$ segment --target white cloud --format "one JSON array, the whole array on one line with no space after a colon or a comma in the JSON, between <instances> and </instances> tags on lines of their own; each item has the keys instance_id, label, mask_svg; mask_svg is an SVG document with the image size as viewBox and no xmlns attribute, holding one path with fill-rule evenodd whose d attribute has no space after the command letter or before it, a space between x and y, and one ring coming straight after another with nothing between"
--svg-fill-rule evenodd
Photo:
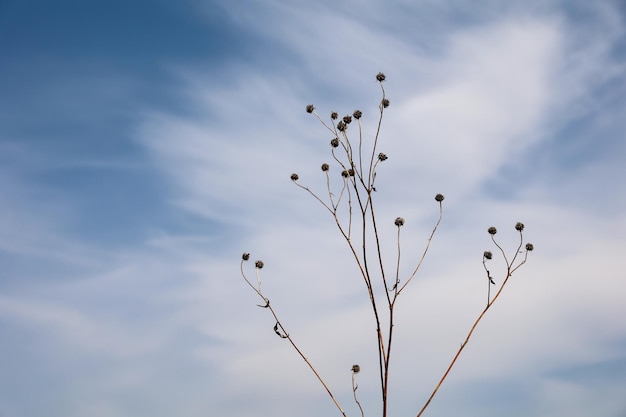
<instances>
[{"instance_id":1,"label":"white cloud","mask_svg":"<svg viewBox=\"0 0 626 417\"><path fill-rule=\"evenodd\" d=\"M486 284L479 256L490 246L485 227L495 224L508 248L516 246L513 224L520 219L536 249L478 329L447 382L452 388L481 381L512 379L540 382L533 394L542 401L537 415L557 415L596 406L590 401L571 400L571 394L590 399L605 389L549 380L544 374L576 365L620 358L619 339L624 333L622 262L624 218L617 210L604 217L546 195L575 192L582 185L590 192L620 167L598 171L604 160L592 164L570 185L556 172L562 188L520 178L506 178L521 191L505 198L483 188L511 166L533 167L539 151L567 123L592 108L598 83L618 77L622 68L611 59L611 47L621 33L613 16L599 13L610 30L606 36L578 32L572 22L552 11L544 15L503 13L459 25L448 19L421 43L416 43L427 31L404 22L417 11L408 2L393 28L374 7L359 6L352 15L317 3L286 4L274 2L270 8L244 7L239 18L259 35L259 46L267 42L277 47L256 67L236 66L219 80L199 69L176 69L193 113L148 112L137 130L137 140L149 152L161 174L177 188L169 203L187 212L217 223L215 234L206 238L158 230L137 251L91 250L70 239L57 239L64 228L51 226L62 214L52 213L21 234L5 218L0 227L16 239L10 246L14 252L54 254L59 262L94 258L63 284L49 283L35 291L24 287L0 298L0 317L6 322L37 329L42 340L58 343L53 349L92 358L106 356L120 359L100 383L74 392L89 392L99 401L76 405L76 414L123 415L124 404L113 406L115 392L135 392L152 379L175 372L162 363L207 371L207 376L178 377L190 385L181 388L178 381L153 385L146 392L184 402L190 414L219 409L220 415L314 415L334 412L331 402L297 355L272 332L273 320L239 276L238 258L245 249L264 260L263 287L293 336L350 408L349 370L353 362L361 362L360 391L372 411L377 405L374 333L362 283L327 212L308 195L290 183L288 174L297 170L303 183L322 193L326 184L318 166L329 159L329 135L303 108L313 101L323 116L336 109L343 114L361 106L369 138L373 131L380 92L372 77L380 70L387 72L386 92L392 103L385 117L381 147L391 158L379 168L378 210L386 260L394 262L393 219L400 214L408 220L403 232L403 271L410 271L437 216L434 192L446 193L444 220L422 271L400 301L397 312L394 391L398 412L409 412L439 377L484 303ZM619 411L618 393L606 392L607 413ZM502 269L493 278L502 283ZM279 56L285 62L268 63Z\"/></svg>"}]
</instances>

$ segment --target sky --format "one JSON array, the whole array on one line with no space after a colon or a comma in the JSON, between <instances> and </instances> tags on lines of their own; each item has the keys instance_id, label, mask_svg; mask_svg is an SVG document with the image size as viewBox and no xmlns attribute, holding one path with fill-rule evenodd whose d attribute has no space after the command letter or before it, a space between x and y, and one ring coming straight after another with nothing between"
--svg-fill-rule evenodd
<instances>
[{"instance_id":1,"label":"sky","mask_svg":"<svg viewBox=\"0 0 626 417\"><path fill-rule=\"evenodd\" d=\"M340 416L334 404L290 344L273 333L274 320L240 275L241 253L252 253L244 271L256 280L253 261L263 259L262 288L293 338L329 384L348 416L361 415L352 397L350 368L359 363L358 394L368 416L380 415L375 329L364 285L331 216L314 198L289 180L296 171L302 184L323 195L327 183L319 165L332 161L329 132L304 107L312 103L326 122L331 110L343 115L361 109L365 144L373 141L382 91L374 76L382 70L389 107L385 110L378 148L390 157L377 170L376 208L385 258L394 268L396 217L403 216L401 273L407 276L416 264L439 213L434 194L444 193L443 217L422 268L397 302L388 414L415 417L485 305L487 283L481 259L485 250L494 250L492 275L499 286L505 270L486 230L497 226L497 238L510 255L517 246L516 221L525 223L524 236L535 248L483 320L424 416L626 417L626 335L626 4L620 0L516 0L508 1L428 0L290 1L268 0L108 0L3 0L0 11L0 417Z\"/></svg>"}]
</instances>

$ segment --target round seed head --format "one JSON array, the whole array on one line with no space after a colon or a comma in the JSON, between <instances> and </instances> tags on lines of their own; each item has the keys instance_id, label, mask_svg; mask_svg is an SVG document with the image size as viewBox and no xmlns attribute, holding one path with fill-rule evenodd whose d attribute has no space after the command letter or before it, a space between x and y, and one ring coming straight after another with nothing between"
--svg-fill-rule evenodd
<instances>
[{"instance_id":1,"label":"round seed head","mask_svg":"<svg viewBox=\"0 0 626 417\"><path fill-rule=\"evenodd\" d=\"M381 72L379 72L376 76L376 80L380 82L383 82L386 78L385 74Z\"/></svg>"},{"instance_id":2,"label":"round seed head","mask_svg":"<svg viewBox=\"0 0 626 417\"><path fill-rule=\"evenodd\" d=\"M389 107L390 103L390 102L387 98L383 99L381 103L383 107L384 108L385 108Z\"/></svg>"},{"instance_id":3,"label":"round seed head","mask_svg":"<svg viewBox=\"0 0 626 417\"><path fill-rule=\"evenodd\" d=\"M347 178L349 176L349 172L347 170L343 170L341 174L343 176L341 177Z\"/></svg>"},{"instance_id":4,"label":"round seed head","mask_svg":"<svg viewBox=\"0 0 626 417\"><path fill-rule=\"evenodd\" d=\"M351 370L355 373L359 373L360 371L360 366L357 364L356 364L352 366Z\"/></svg>"},{"instance_id":5,"label":"round seed head","mask_svg":"<svg viewBox=\"0 0 626 417\"><path fill-rule=\"evenodd\" d=\"M489 251L485 251L484 254L484 258L488 260L492 259L492 253Z\"/></svg>"},{"instance_id":6,"label":"round seed head","mask_svg":"<svg viewBox=\"0 0 626 417\"><path fill-rule=\"evenodd\" d=\"M351 123L352 119L352 116L348 115L347 115L343 117L343 121L346 125L350 123Z\"/></svg>"},{"instance_id":7,"label":"round seed head","mask_svg":"<svg viewBox=\"0 0 626 417\"><path fill-rule=\"evenodd\" d=\"M335 148L339 146L339 139L337 138L333 138L330 143L333 148Z\"/></svg>"},{"instance_id":8,"label":"round seed head","mask_svg":"<svg viewBox=\"0 0 626 417\"><path fill-rule=\"evenodd\" d=\"M332 120L336 120L338 117L338 113L336 112L331 112L331 118Z\"/></svg>"},{"instance_id":9,"label":"round seed head","mask_svg":"<svg viewBox=\"0 0 626 417\"><path fill-rule=\"evenodd\" d=\"M517 222L515 226L515 230L522 232L524 228L524 224L520 222Z\"/></svg>"},{"instance_id":10,"label":"round seed head","mask_svg":"<svg viewBox=\"0 0 626 417\"><path fill-rule=\"evenodd\" d=\"M403 226L405 221L402 217L397 217L394 222L395 225L399 227Z\"/></svg>"},{"instance_id":11,"label":"round seed head","mask_svg":"<svg viewBox=\"0 0 626 417\"><path fill-rule=\"evenodd\" d=\"M379 153L378 157L379 161L384 161L388 159L387 155L383 153Z\"/></svg>"},{"instance_id":12,"label":"round seed head","mask_svg":"<svg viewBox=\"0 0 626 417\"><path fill-rule=\"evenodd\" d=\"M323 172L327 172L329 169L329 165L327 163L323 163L321 167L321 168Z\"/></svg>"},{"instance_id":13,"label":"round seed head","mask_svg":"<svg viewBox=\"0 0 626 417\"><path fill-rule=\"evenodd\" d=\"M258 269L262 269L264 265L263 261L259 260L258 259L255 263L255 267Z\"/></svg>"},{"instance_id":14,"label":"round seed head","mask_svg":"<svg viewBox=\"0 0 626 417\"><path fill-rule=\"evenodd\" d=\"M250 254L248 253L243 253L242 258L243 261L248 261L250 257Z\"/></svg>"},{"instance_id":15,"label":"round seed head","mask_svg":"<svg viewBox=\"0 0 626 417\"><path fill-rule=\"evenodd\" d=\"M343 121L340 121L337 125L337 129L342 132L345 131L347 126L346 125Z\"/></svg>"},{"instance_id":16,"label":"round seed head","mask_svg":"<svg viewBox=\"0 0 626 417\"><path fill-rule=\"evenodd\" d=\"M294 173L290 175L292 176L290 177L292 181L297 181L299 178L298 174Z\"/></svg>"},{"instance_id":17,"label":"round seed head","mask_svg":"<svg viewBox=\"0 0 626 417\"><path fill-rule=\"evenodd\" d=\"M314 105L310 104L306 106L306 112L308 113L312 113L315 109Z\"/></svg>"},{"instance_id":18,"label":"round seed head","mask_svg":"<svg viewBox=\"0 0 626 417\"><path fill-rule=\"evenodd\" d=\"M525 247L527 251L532 251L534 248L533 244L531 243L527 243Z\"/></svg>"},{"instance_id":19,"label":"round seed head","mask_svg":"<svg viewBox=\"0 0 626 417\"><path fill-rule=\"evenodd\" d=\"M359 110L355 110L353 113L353 117L358 120L359 119L362 117L362 112Z\"/></svg>"},{"instance_id":20,"label":"round seed head","mask_svg":"<svg viewBox=\"0 0 626 417\"><path fill-rule=\"evenodd\" d=\"M488 233L492 235L495 235L497 233L497 229L493 226L488 228Z\"/></svg>"},{"instance_id":21,"label":"round seed head","mask_svg":"<svg viewBox=\"0 0 626 417\"><path fill-rule=\"evenodd\" d=\"M441 194L439 193L435 196L435 200L438 202L439 202L443 201L445 197Z\"/></svg>"}]
</instances>

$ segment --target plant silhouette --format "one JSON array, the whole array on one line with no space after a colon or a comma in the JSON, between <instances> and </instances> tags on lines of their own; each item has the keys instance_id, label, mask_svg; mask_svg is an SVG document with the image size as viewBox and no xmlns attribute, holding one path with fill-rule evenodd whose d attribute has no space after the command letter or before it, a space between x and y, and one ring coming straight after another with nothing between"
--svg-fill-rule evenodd
<instances>
[{"instance_id":1,"label":"plant silhouette","mask_svg":"<svg viewBox=\"0 0 626 417\"><path fill-rule=\"evenodd\" d=\"M323 162L321 169L325 177L325 192L320 195L301 183L298 173L291 174L291 179L295 185L305 191L327 211L348 248L349 255L354 261L363 284L366 288L376 328L382 416L387 417L390 361L393 345L395 310L400 297L419 271L428 253L432 241L443 218L443 194L436 194L434 199L438 207L438 217L421 253L414 261L414 265L407 277L400 277L401 253L401 230L405 223L404 218L398 217L392 222L397 230L394 246L396 254L394 264L390 266L385 265L379 231L382 226L376 214L376 186L377 168L389 158L379 150L381 131L384 115L390 104L384 89L385 75L379 72L375 77L382 91L375 133L370 141L365 140L361 120L364 114L359 110L339 118L338 112L331 112L328 121L318 114L314 105L306 105L306 112L314 116L331 135L330 150L332 164L339 168L341 182L331 181L331 165ZM497 252L505 262L506 271L498 286L486 264L494 258L492 252L484 250L482 260L487 280L487 300L484 308L478 315L453 358L416 416L422 416L467 345L474 331L489 309L499 297L512 276L527 261L529 253L534 249L533 244L524 242L524 225L518 221L514 228L519 236L519 243L514 253L508 255L495 238L497 231L496 227L490 227L487 231ZM275 321L273 331L281 338L287 340L314 374L328 394L342 416L346 416L344 409L326 382L287 331L270 300L261 289L261 270L264 265L262 261L256 261L254 267L256 276L253 280L246 274L244 263L250 259L250 253L244 253L241 262L241 273L246 283L263 301L258 306L269 310ZM362 417L365 413L358 399L356 377L360 370L360 365L356 364L351 367L353 397ZM382 291L376 291L376 284L381 284ZM495 293L492 297L492 285Z\"/></svg>"}]
</instances>

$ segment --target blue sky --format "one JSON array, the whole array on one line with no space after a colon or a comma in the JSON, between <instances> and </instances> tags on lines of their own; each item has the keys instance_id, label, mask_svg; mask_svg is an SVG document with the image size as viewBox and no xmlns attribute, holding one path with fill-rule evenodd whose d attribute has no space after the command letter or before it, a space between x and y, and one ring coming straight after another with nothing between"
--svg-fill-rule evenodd
<instances>
[{"instance_id":1,"label":"blue sky","mask_svg":"<svg viewBox=\"0 0 626 417\"><path fill-rule=\"evenodd\" d=\"M360 363L359 390L369 415L378 414L374 338L364 291L340 237L324 209L288 179L293 171L313 189L324 190L319 165L329 159L328 133L303 109L312 102L322 115L363 110L365 130L372 135L380 94L374 74L386 72L385 90L392 103L385 116L380 147L390 158L379 171L379 216L393 234L393 218L405 217L403 260L420 251L438 213L432 195L445 193L444 218L425 264L398 307L390 412L402 416L415 416L485 302L482 251L491 248L486 228L495 224L505 244L514 244L514 222L523 221L535 251L482 324L425 416L626 416L626 260L626 168L626 8L621 1L325 1L72 1L9 1L0 2L0 411L1 417L222 416L333 415L335 406L287 343L273 335L271 319L239 276L239 260L244 250L265 261L263 286L294 337L333 387L349 416L359 414L351 398L350 367Z\"/></svg>"}]
</instances>

